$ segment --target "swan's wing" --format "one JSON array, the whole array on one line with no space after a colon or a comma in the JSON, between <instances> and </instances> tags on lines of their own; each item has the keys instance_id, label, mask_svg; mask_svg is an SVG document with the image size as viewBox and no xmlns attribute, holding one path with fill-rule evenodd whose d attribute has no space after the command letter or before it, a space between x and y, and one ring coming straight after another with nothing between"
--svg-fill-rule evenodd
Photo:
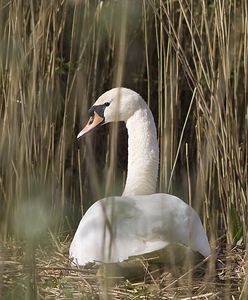
<instances>
[{"instance_id":1,"label":"swan's wing","mask_svg":"<svg viewBox=\"0 0 248 300\"><path fill-rule=\"evenodd\" d=\"M160 239L154 236L152 228L152 216L149 217L143 210L139 200L137 204L134 197L130 198L116 197L107 199L103 199L97 202L86 212L79 225L70 247L70 257L74 258L74 262L80 265L95 261L98 262L116 262L126 260L131 256L135 256L154 251L166 246L167 242Z\"/></svg>"},{"instance_id":2,"label":"swan's wing","mask_svg":"<svg viewBox=\"0 0 248 300\"><path fill-rule=\"evenodd\" d=\"M169 244L176 243L180 243L198 252L205 257L210 256L210 248L207 236L199 217L195 210L180 199L172 195L164 194L153 194L155 195L138 196L134 197L129 201L135 202L135 208L137 212L134 215L133 224L128 224L136 229L134 232L136 237L144 241L143 247L144 253L161 249ZM142 217L137 218L138 215Z\"/></svg>"},{"instance_id":3,"label":"swan's wing","mask_svg":"<svg viewBox=\"0 0 248 300\"><path fill-rule=\"evenodd\" d=\"M141 255L161 249L172 243L181 243L206 256L210 255L210 250L206 234L199 218L195 211L181 200L173 196L165 194L156 194L143 196L105 198L95 203L86 213L80 223L71 245L70 250L70 256L77 260L78 264L83 265L89 262L95 261L108 262L116 262L125 260L132 256Z\"/></svg>"}]
</instances>

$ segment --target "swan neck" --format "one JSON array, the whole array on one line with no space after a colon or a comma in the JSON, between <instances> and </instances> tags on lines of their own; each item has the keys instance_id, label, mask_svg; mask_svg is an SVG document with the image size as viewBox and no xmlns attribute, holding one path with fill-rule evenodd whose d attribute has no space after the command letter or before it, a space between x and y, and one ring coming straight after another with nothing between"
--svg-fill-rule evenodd
<instances>
[{"instance_id":1,"label":"swan neck","mask_svg":"<svg viewBox=\"0 0 248 300\"><path fill-rule=\"evenodd\" d=\"M126 121L126 125L128 133L128 164L126 184L124 189L123 196L153 194L156 190L159 159L159 149L157 139L157 135L155 123L151 112L146 104L138 110Z\"/></svg>"}]
</instances>

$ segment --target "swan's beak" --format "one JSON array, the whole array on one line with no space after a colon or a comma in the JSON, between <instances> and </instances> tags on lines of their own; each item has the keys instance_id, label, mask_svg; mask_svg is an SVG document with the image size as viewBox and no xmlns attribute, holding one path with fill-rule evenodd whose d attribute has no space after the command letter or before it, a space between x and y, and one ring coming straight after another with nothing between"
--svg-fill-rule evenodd
<instances>
[{"instance_id":1,"label":"swan's beak","mask_svg":"<svg viewBox=\"0 0 248 300\"><path fill-rule=\"evenodd\" d=\"M100 125L104 122L104 118L103 118L100 116L94 111L94 115L90 117L90 118L88 122L85 127L81 130L77 136L77 140L78 139L87 133L91 131Z\"/></svg>"}]
</instances>

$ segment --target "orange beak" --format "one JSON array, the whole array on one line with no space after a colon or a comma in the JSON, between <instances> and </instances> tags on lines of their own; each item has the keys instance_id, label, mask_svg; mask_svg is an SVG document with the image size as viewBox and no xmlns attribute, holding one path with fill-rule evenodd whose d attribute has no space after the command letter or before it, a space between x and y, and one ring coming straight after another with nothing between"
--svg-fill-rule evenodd
<instances>
[{"instance_id":1,"label":"orange beak","mask_svg":"<svg viewBox=\"0 0 248 300\"><path fill-rule=\"evenodd\" d=\"M88 122L85 127L81 130L77 136L77 140L78 139L87 133L91 131L100 125L104 122L104 118L100 117L94 110L94 115L90 117L89 121Z\"/></svg>"}]
</instances>

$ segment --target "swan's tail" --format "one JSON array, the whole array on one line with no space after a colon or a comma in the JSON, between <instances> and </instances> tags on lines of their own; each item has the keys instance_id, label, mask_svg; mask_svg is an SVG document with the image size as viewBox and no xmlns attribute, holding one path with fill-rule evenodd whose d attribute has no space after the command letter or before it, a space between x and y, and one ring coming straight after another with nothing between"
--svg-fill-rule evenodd
<instances>
[{"instance_id":1,"label":"swan's tail","mask_svg":"<svg viewBox=\"0 0 248 300\"><path fill-rule=\"evenodd\" d=\"M196 212L192 210L193 213L191 221L191 227L189 231L190 236L189 236L191 248L196 251L203 255L204 257L208 257L211 253L211 251L207 236L200 219Z\"/></svg>"}]
</instances>

